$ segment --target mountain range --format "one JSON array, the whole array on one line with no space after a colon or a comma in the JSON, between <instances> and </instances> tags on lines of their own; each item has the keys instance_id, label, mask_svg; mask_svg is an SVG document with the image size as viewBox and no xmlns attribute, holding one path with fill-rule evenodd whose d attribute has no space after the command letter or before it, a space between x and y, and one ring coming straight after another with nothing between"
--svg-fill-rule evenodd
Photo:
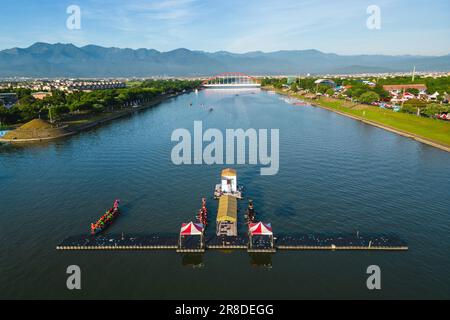
<instances>
[{"instance_id":1,"label":"mountain range","mask_svg":"<svg viewBox=\"0 0 450 320\"><path fill-rule=\"evenodd\" d=\"M135 77L162 76L203 76L216 74L229 71L238 71L253 75L306 74L342 74L392 72L402 72L411 71L415 65L417 71L450 71L450 54L445 56L418 56L354 55L348 56L326 53L316 50L289 50L266 53L258 51L239 54L222 51L212 53L201 51L194 51L182 48L166 52L162 52L152 49L131 49L109 48L93 45L78 47L72 44L51 44L38 42L27 48L13 48L0 51L0 78L13 77Z\"/></svg>"}]
</instances>

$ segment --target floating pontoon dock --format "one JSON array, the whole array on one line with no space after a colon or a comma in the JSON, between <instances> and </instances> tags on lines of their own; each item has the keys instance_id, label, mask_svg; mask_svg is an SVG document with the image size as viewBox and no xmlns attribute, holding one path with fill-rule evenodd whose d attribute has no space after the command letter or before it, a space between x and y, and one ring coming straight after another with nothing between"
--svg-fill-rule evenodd
<instances>
[{"instance_id":1,"label":"floating pontoon dock","mask_svg":"<svg viewBox=\"0 0 450 320\"><path fill-rule=\"evenodd\" d=\"M101 234L70 237L57 246L56 250L173 250L180 253L202 253L208 250L245 250L250 253L274 253L279 250L362 250L401 251L408 250L408 246L396 236L370 235L351 234L343 235L300 234L292 235L279 235L275 237L270 223L264 223L256 220L252 201L250 199L247 214L247 233L238 234L238 209L237 200L243 197L237 185L237 174L235 169L226 169L222 171L222 184L217 186L215 192L215 198L219 199L215 235L211 235L206 232L207 222L207 217L206 199L202 198L202 205L197 222L182 223L179 235L165 235L125 236L105 235Z\"/></svg>"},{"instance_id":2,"label":"floating pontoon dock","mask_svg":"<svg viewBox=\"0 0 450 320\"><path fill-rule=\"evenodd\" d=\"M281 235L274 239L274 248L270 248L270 244L263 241L258 245L249 248L249 240L247 236L226 237L222 236L205 236L205 246L202 250L194 241L190 246L188 242L182 249L179 248L177 235L120 236L108 235L90 236L77 236L68 238L56 247L57 250L169 250L181 252L202 252L210 250L246 250L249 252L275 252L279 250L361 250L384 251L403 251L408 250L407 244L395 236L369 235L359 235L355 234L339 235Z\"/></svg>"}]
</instances>

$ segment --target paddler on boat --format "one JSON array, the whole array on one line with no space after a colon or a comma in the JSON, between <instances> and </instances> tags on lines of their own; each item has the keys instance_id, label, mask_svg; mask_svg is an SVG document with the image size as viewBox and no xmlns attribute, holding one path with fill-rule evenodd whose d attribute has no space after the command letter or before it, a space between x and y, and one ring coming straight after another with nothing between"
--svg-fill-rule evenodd
<instances>
[{"instance_id":1,"label":"paddler on boat","mask_svg":"<svg viewBox=\"0 0 450 320\"><path fill-rule=\"evenodd\" d=\"M114 202L114 206L113 207L115 212L117 212L119 208L120 200L116 199Z\"/></svg>"},{"instance_id":2,"label":"paddler on boat","mask_svg":"<svg viewBox=\"0 0 450 320\"><path fill-rule=\"evenodd\" d=\"M249 200L248 211L248 220L250 221L254 221L255 217L254 207L253 202L252 200Z\"/></svg>"},{"instance_id":3,"label":"paddler on boat","mask_svg":"<svg viewBox=\"0 0 450 320\"><path fill-rule=\"evenodd\" d=\"M202 212L200 209L197 216L197 219L200 223L202 220Z\"/></svg>"}]
</instances>

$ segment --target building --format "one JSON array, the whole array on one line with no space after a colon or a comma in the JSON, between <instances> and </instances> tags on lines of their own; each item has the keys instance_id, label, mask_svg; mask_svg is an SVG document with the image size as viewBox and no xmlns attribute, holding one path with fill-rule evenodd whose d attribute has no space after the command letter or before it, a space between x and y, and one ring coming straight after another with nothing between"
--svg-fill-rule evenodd
<instances>
[{"instance_id":1,"label":"building","mask_svg":"<svg viewBox=\"0 0 450 320\"><path fill-rule=\"evenodd\" d=\"M434 94L428 96L428 101L431 102L435 102L437 101L439 96L440 96L439 92L435 92Z\"/></svg>"},{"instance_id":2,"label":"building","mask_svg":"<svg viewBox=\"0 0 450 320\"><path fill-rule=\"evenodd\" d=\"M222 193L226 194L232 194L237 192L237 175L236 170L232 169L224 169L221 174Z\"/></svg>"},{"instance_id":3,"label":"building","mask_svg":"<svg viewBox=\"0 0 450 320\"><path fill-rule=\"evenodd\" d=\"M236 170L228 168L221 171L221 183L216 185L214 193L215 198L218 199L223 195L230 195L242 200L242 188L238 186L237 178L237 174Z\"/></svg>"},{"instance_id":4,"label":"building","mask_svg":"<svg viewBox=\"0 0 450 320\"><path fill-rule=\"evenodd\" d=\"M418 92L423 92L427 91L427 86L424 84L402 84L400 85L384 85L383 88L384 90L389 92L392 93L400 93L409 89L416 89L420 91Z\"/></svg>"},{"instance_id":5,"label":"building","mask_svg":"<svg viewBox=\"0 0 450 320\"><path fill-rule=\"evenodd\" d=\"M52 93L50 92L35 92L37 93L32 93L32 95L35 99L42 100L48 96L52 96Z\"/></svg>"},{"instance_id":6,"label":"building","mask_svg":"<svg viewBox=\"0 0 450 320\"><path fill-rule=\"evenodd\" d=\"M315 81L315 84L318 85L326 85L334 88L335 86L336 88L336 84L333 80L327 79L319 79Z\"/></svg>"},{"instance_id":7,"label":"building","mask_svg":"<svg viewBox=\"0 0 450 320\"><path fill-rule=\"evenodd\" d=\"M18 101L18 98L16 93L0 93L0 101L5 107L9 109L10 108Z\"/></svg>"},{"instance_id":8,"label":"building","mask_svg":"<svg viewBox=\"0 0 450 320\"><path fill-rule=\"evenodd\" d=\"M449 94L445 92L444 95L443 102L448 104L449 102L450 104L450 94Z\"/></svg>"}]
</instances>

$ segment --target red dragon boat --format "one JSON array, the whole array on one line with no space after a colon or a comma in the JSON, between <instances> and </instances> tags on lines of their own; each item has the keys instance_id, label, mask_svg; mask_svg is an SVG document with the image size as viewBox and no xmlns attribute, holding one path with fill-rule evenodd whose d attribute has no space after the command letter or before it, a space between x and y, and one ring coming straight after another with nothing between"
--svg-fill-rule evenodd
<instances>
[{"instance_id":1,"label":"red dragon boat","mask_svg":"<svg viewBox=\"0 0 450 320\"><path fill-rule=\"evenodd\" d=\"M113 223L113 222L120 213L119 205L120 201L121 200L115 200L113 207L111 208L107 211L103 215L96 223L91 223L91 234L94 235L100 233L106 229L109 225Z\"/></svg>"},{"instance_id":2,"label":"red dragon boat","mask_svg":"<svg viewBox=\"0 0 450 320\"><path fill-rule=\"evenodd\" d=\"M202 206L200 210L198 212L197 218L198 222L202 224L206 227L208 223L208 211L206 205L206 199L204 198L202 198Z\"/></svg>"}]
</instances>

